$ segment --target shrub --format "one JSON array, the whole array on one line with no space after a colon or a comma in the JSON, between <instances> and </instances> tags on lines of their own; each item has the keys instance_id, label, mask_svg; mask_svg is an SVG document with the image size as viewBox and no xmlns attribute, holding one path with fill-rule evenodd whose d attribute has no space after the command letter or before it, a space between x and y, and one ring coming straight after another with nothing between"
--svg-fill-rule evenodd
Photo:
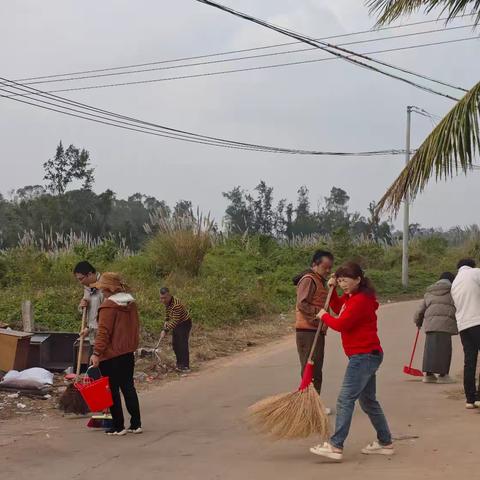
<instances>
[{"instance_id":1,"label":"shrub","mask_svg":"<svg viewBox=\"0 0 480 480\"><path fill-rule=\"evenodd\" d=\"M162 275L165 275L178 270L194 275L198 275L201 265L206 254L212 245L213 223L209 219L195 218L191 215L179 218L162 218L158 219L156 224L158 231L151 240L147 243L147 252L150 256L155 264L157 272Z\"/></svg>"}]
</instances>

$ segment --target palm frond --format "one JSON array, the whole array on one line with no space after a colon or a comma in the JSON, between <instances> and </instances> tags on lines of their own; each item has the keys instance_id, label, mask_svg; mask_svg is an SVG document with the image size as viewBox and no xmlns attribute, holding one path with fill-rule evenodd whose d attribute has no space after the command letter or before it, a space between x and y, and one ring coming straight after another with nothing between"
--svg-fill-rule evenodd
<instances>
[{"instance_id":1,"label":"palm frond","mask_svg":"<svg viewBox=\"0 0 480 480\"><path fill-rule=\"evenodd\" d=\"M427 14L436 8L440 9L440 14L447 14L447 23L460 15L467 14L475 15L475 25L478 25L480 21L480 0L368 0L367 5L372 13L379 16L377 25L384 25L393 22L401 16L410 14L419 10L423 10Z\"/></svg>"},{"instance_id":2,"label":"palm frond","mask_svg":"<svg viewBox=\"0 0 480 480\"><path fill-rule=\"evenodd\" d=\"M377 206L377 211L387 211L396 214L405 198L413 199L419 193L423 191L430 178L435 175L436 180L445 180L461 172L466 173L473 168L475 155L480 151L480 133L479 128L480 106L480 81L456 104L429 135L414 155L408 164L390 187Z\"/></svg>"}]
</instances>

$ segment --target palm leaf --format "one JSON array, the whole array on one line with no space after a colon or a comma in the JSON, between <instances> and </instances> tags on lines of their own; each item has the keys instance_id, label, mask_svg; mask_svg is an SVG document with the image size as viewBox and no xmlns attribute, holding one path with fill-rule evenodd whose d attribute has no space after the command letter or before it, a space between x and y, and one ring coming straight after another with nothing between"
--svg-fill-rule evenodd
<instances>
[{"instance_id":1,"label":"palm leaf","mask_svg":"<svg viewBox=\"0 0 480 480\"><path fill-rule=\"evenodd\" d=\"M461 172L466 173L474 167L473 163L475 156L480 150L480 133L479 128L480 106L480 81L456 104L429 135L414 155L408 164L390 187L377 206L377 211L385 210L397 214L404 198L414 198L419 193L423 191L430 178L435 175L436 180L445 180Z\"/></svg>"},{"instance_id":2,"label":"palm leaf","mask_svg":"<svg viewBox=\"0 0 480 480\"><path fill-rule=\"evenodd\" d=\"M447 23L456 17L463 14L470 14L475 15L475 23L477 26L480 21L480 0L368 0L367 4L370 8L370 12L379 16L377 25L389 24L403 15L410 14L419 10L423 9L425 13L429 13L436 8L440 8L442 14L447 12Z\"/></svg>"}]
</instances>

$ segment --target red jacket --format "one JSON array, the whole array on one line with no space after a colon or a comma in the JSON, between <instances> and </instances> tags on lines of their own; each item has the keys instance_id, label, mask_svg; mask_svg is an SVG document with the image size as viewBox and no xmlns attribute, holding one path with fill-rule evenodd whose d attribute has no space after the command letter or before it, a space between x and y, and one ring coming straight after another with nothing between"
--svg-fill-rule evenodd
<instances>
[{"instance_id":1,"label":"red jacket","mask_svg":"<svg viewBox=\"0 0 480 480\"><path fill-rule=\"evenodd\" d=\"M331 328L341 333L342 342L345 353L349 357L356 354L369 353L375 350L382 352L380 341L377 334L377 318L376 311L379 305L374 296L359 292L352 295L344 295L339 299L344 303L338 318L336 318L327 313L322 316L322 321Z\"/></svg>"}]
</instances>

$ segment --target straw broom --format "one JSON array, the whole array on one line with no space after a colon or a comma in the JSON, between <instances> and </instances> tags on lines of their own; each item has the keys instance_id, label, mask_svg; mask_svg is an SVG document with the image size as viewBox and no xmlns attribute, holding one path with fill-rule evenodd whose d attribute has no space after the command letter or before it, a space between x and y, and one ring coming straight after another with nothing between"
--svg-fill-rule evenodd
<instances>
[{"instance_id":1,"label":"straw broom","mask_svg":"<svg viewBox=\"0 0 480 480\"><path fill-rule=\"evenodd\" d=\"M319 396L312 383L314 362L313 356L323 324L321 321L316 332L313 344L302 377L301 383L297 391L277 395L263 399L248 408L248 414L250 423L255 430L268 436L274 440L306 438L314 434L319 435L325 441L330 435L330 427L325 408ZM329 289L324 309L328 308L333 291L333 287Z\"/></svg>"},{"instance_id":2,"label":"straw broom","mask_svg":"<svg viewBox=\"0 0 480 480\"><path fill-rule=\"evenodd\" d=\"M83 349L84 338L82 334L80 337L79 348L77 357L76 374L75 378L71 381L62 395L59 400L59 408L66 413L81 415L86 415L89 411L89 409L81 394L74 385L78 380L80 376L81 360ZM87 309L84 306L82 313L82 318L81 333L85 329Z\"/></svg>"}]
</instances>

